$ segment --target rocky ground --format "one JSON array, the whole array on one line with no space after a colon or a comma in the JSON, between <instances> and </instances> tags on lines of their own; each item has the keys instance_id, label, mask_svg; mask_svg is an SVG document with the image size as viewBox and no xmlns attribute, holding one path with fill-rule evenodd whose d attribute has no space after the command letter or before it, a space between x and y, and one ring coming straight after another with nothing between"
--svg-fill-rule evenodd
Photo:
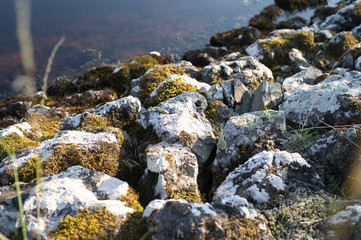
<instances>
[{"instance_id":1,"label":"rocky ground","mask_svg":"<svg viewBox=\"0 0 361 240\"><path fill-rule=\"evenodd\" d=\"M133 58L124 63L96 67L80 74L75 82L62 77L53 82L45 93L40 92L32 96L15 96L0 102L0 125L4 141L0 145L0 233L0 238L21 239L20 214L16 192L14 166L18 172L28 239L213 239L360 239L361 205L359 150L361 131L360 127L361 87L361 1L343 1L335 7L324 5L326 1L289 1L275 0L276 4L270 6L250 20L249 26L214 35L206 48L185 53L182 61L154 52ZM307 20L298 14L310 6L314 8L312 17ZM9 158L7 149L16 154L16 160Z\"/></svg>"}]
</instances>

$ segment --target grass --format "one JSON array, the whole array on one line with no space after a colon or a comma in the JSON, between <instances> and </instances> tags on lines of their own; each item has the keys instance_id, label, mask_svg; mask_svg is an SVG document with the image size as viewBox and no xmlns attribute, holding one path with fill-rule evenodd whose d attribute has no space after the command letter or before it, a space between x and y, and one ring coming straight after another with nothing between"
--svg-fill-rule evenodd
<instances>
[{"instance_id":1,"label":"grass","mask_svg":"<svg viewBox=\"0 0 361 240\"><path fill-rule=\"evenodd\" d=\"M20 216L21 226L23 238L24 240L28 239L27 237L25 223L24 218L23 203L22 205L21 191L19 181L18 173L16 163L16 156L14 152L10 151L10 150L5 139L1 134L0 137L2 141L8 155L13 163L14 169L14 173L15 183L18 201Z\"/></svg>"}]
</instances>

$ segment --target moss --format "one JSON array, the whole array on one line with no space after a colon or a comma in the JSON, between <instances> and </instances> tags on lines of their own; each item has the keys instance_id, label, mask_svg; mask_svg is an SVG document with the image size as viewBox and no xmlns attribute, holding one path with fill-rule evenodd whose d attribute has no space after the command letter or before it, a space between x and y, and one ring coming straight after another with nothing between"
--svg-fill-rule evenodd
<instances>
[{"instance_id":1,"label":"moss","mask_svg":"<svg viewBox=\"0 0 361 240\"><path fill-rule=\"evenodd\" d=\"M84 131L92 133L96 133L108 131L112 131L110 122L108 122L106 118L102 116L90 114L86 116L85 116L81 124L76 130L79 131ZM123 138L124 137L120 138L123 139Z\"/></svg>"},{"instance_id":2,"label":"moss","mask_svg":"<svg viewBox=\"0 0 361 240\"><path fill-rule=\"evenodd\" d=\"M361 16L361 2L356 2L354 8L358 15Z\"/></svg>"},{"instance_id":3,"label":"moss","mask_svg":"<svg viewBox=\"0 0 361 240\"><path fill-rule=\"evenodd\" d=\"M271 31L275 29L275 24L272 22L277 19L282 13L281 9L277 6L275 5L271 5L267 7L261 12L261 13L254 16L250 19L249 24L249 25L258 29L262 31L266 34Z\"/></svg>"},{"instance_id":4,"label":"moss","mask_svg":"<svg viewBox=\"0 0 361 240\"><path fill-rule=\"evenodd\" d=\"M209 120L214 131L215 136L219 136L217 135L222 131L223 127L222 128L221 122L222 118L217 110L217 109L219 106L223 107L227 106L221 101L217 100L207 100L207 107L204 113L207 119Z\"/></svg>"},{"instance_id":5,"label":"moss","mask_svg":"<svg viewBox=\"0 0 361 240\"><path fill-rule=\"evenodd\" d=\"M119 163L119 148L117 145L109 143L100 143L98 147L89 150L80 148L74 144L62 145L56 146L53 153L46 162L44 161L41 168L44 176L53 175L65 170L71 166L80 165L83 167L88 169L105 173L111 176L115 176L117 174Z\"/></svg>"},{"instance_id":6,"label":"moss","mask_svg":"<svg viewBox=\"0 0 361 240\"><path fill-rule=\"evenodd\" d=\"M190 187L189 189L185 188L178 188L174 187L172 183L168 183L165 185L168 196L171 199L184 199L191 203L201 203L202 201L200 194L198 192L198 187L195 185Z\"/></svg>"},{"instance_id":7,"label":"moss","mask_svg":"<svg viewBox=\"0 0 361 240\"><path fill-rule=\"evenodd\" d=\"M314 193L310 190L304 189L300 189L295 192L291 193L287 196L281 196L277 201L279 206L272 209L261 209L262 214L268 219L270 229L273 235L277 239L322 239L325 237L321 230L322 224L325 218L343 208L343 203L338 201L334 201L333 197L322 191Z\"/></svg>"},{"instance_id":8,"label":"moss","mask_svg":"<svg viewBox=\"0 0 361 240\"><path fill-rule=\"evenodd\" d=\"M141 212L143 211L143 207L140 204L138 198L139 200L139 197L137 193L131 188L128 188L128 190L127 194L119 198L119 200L125 202L127 207L133 208L135 212Z\"/></svg>"},{"instance_id":9,"label":"moss","mask_svg":"<svg viewBox=\"0 0 361 240\"><path fill-rule=\"evenodd\" d=\"M52 138L56 133L60 131L60 127L62 123L58 117L53 115L44 115L39 113L33 112L24 117L23 121L29 123L32 127L32 137L36 140L42 140ZM38 136L40 136L40 139L38 139Z\"/></svg>"},{"instance_id":10,"label":"moss","mask_svg":"<svg viewBox=\"0 0 361 240\"><path fill-rule=\"evenodd\" d=\"M134 212L128 215L126 219L122 224L120 230L118 234L117 239L122 240L136 240L140 239L140 237L148 231L148 227L147 226L146 221L142 216L143 212L143 208L140 204L138 200L138 195L130 188L129 187L127 195L123 196L119 200L126 202L126 206L130 207L134 209Z\"/></svg>"},{"instance_id":11,"label":"moss","mask_svg":"<svg viewBox=\"0 0 361 240\"><path fill-rule=\"evenodd\" d=\"M64 219L60 220L59 224L55 230L48 232L48 236L55 240L72 239L86 240L89 239L115 239L117 230L120 226L123 220L113 215L109 211L104 208L92 211L85 209L80 210L80 213L73 217L68 214Z\"/></svg>"},{"instance_id":12,"label":"moss","mask_svg":"<svg viewBox=\"0 0 361 240\"><path fill-rule=\"evenodd\" d=\"M34 141L26 137L22 137L15 133L14 133L4 136L4 138L11 153L12 152L21 152L27 149L35 147L39 144L37 141ZM6 157L8 156L3 141L0 141L0 158L1 160Z\"/></svg>"},{"instance_id":13,"label":"moss","mask_svg":"<svg viewBox=\"0 0 361 240\"><path fill-rule=\"evenodd\" d=\"M157 65L149 72L143 76L141 77L140 86L139 96L141 100L144 100L149 97L150 94L157 88L159 84L165 80L168 76L175 74L184 75L185 73L183 68L182 67L178 67L172 64L169 64L165 65Z\"/></svg>"},{"instance_id":14,"label":"moss","mask_svg":"<svg viewBox=\"0 0 361 240\"><path fill-rule=\"evenodd\" d=\"M358 43L358 41L354 36L352 32L343 32L340 36L341 40L336 43L329 43L326 50L327 57L328 57L335 61L339 59L343 54L349 50L353 50Z\"/></svg>"},{"instance_id":15,"label":"moss","mask_svg":"<svg viewBox=\"0 0 361 240\"><path fill-rule=\"evenodd\" d=\"M182 78L176 78L178 79L171 80L163 83L157 90L157 94L155 98L151 98L150 100L145 102L145 106L147 107L151 106L155 106L162 102L177 96L178 95L184 92L194 91L198 90L197 87L191 84L185 82L180 79Z\"/></svg>"},{"instance_id":16,"label":"moss","mask_svg":"<svg viewBox=\"0 0 361 240\"><path fill-rule=\"evenodd\" d=\"M25 166L17 169L18 171L19 181L24 182L30 182L36 179L36 175L37 171L40 171L41 163L41 158L37 157L32 157L26 164L25 162Z\"/></svg>"},{"instance_id":17,"label":"moss","mask_svg":"<svg viewBox=\"0 0 361 240\"><path fill-rule=\"evenodd\" d=\"M279 65L287 65L290 61L288 54L291 49L295 48L307 53L308 52L312 52L315 45L314 40L314 34L310 31L301 31L294 33L283 33L279 34L276 38L272 39L267 39L259 42L261 48L265 50L265 57L263 61L267 66L273 67ZM277 61L275 61L275 56L277 56Z\"/></svg>"},{"instance_id":18,"label":"moss","mask_svg":"<svg viewBox=\"0 0 361 240\"><path fill-rule=\"evenodd\" d=\"M76 84L74 84L72 80L63 77L59 77L61 78L58 78L53 82L48 87L46 92L48 96L59 97L63 97L74 93L77 92L77 88Z\"/></svg>"}]
</instances>

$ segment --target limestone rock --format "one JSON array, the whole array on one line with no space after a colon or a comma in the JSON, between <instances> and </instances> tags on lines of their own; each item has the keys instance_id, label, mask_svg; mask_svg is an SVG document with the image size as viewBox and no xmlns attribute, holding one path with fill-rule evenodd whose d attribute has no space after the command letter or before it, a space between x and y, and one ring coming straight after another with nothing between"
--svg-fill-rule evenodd
<instances>
[{"instance_id":1,"label":"limestone rock","mask_svg":"<svg viewBox=\"0 0 361 240\"><path fill-rule=\"evenodd\" d=\"M217 189L214 194L213 200L223 199L232 196L237 195L245 198L252 203L257 204L261 203L270 205L271 207L274 203L274 199L280 194L286 194L295 190L299 187L308 187L316 189L322 188L323 185L319 177L308 163L297 153L290 154L290 153L283 151L279 152L269 151L264 151L254 156L231 172L226 179Z\"/></svg>"},{"instance_id":2,"label":"limestone rock","mask_svg":"<svg viewBox=\"0 0 361 240\"><path fill-rule=\"evenodd\" d=\"M105 208L113 214L125 219L127 218L127 214L132 213L135 209L128 207L128 203L119 199L128 195L131 189L127 183L102 173L97 172L86 169L79 166L74 166L59 174L41 179L40 191L38 192L39 196L39 203L41 215L38 219L37 215L36 192L35 186L31 184L28 188L27 192L22 195L23 199L23 205L25 216L25 223L27 227L28 237L32 234L40 234L42 239L49 239L46 233L56 227L61 219L68 215L74 216L79 209L85 208L90 209ZM20 225L19 216L19 212L17 208L17 199L15 195L14 197L7 198L0 203L0 207L3 219L0 223L0 231L7 235L15 232Z\"/></svg>"},{"instance_id":3,"label":"limestone rock","mask_svg":"<svg viewBox=\"0 0 361 240\"><path fill-rule=\"evenodd\" d=\"M288 92L292 91L293 89L301 84L307 84L312 85L316 78L322 75L322 71L312 66L308 68L304 70L303 70L296 74L290 77L286 78L282 84L283 89Z\"/></svg>"},{"instance_id":4,"label":"limestone rock","mask_svg":"<svg viewBox=\"0 0 361 240\"><path fill-rule=\"evenodd\" d=\"M361 216L361 206L357 204L357 205L348 206L345 210L341 211L336 214L329 220L326 223L325 231L327 239L359 239L361 236L360 228L361 228L360 224Z\"/></svg>"},{"instance_id":5,"label":"limestone rock","mask_svg":"<svg viewBox=\"0 0 361 240\"><path fill-rule=\"evenodd\" d=\"M138 122L145 128L152 127L156 133L164 142L173 143L179 143L189 148L197 157L199 166L203 167L215 146L216 140L209 122L204 116L204 112L207 106L207 101L203 96L196 92L185 92L171 99L161 103L155 107L151 108L147 111L142 111L139 116Z\"/></svg>"},{"instance_id":6,"label":"limestone rock","mask_svg":"<svg viewBox=\"0 0 361 240\"><path fill-rule=\"evenodd\" d=\"M225 80L231 79L236 74L235 78L240 79L244 85L252 91L254 91L261 82L265 80L270 82L273 78L271 70L261 63L255 58L251 57L243 57L233 61L222 61L218 63L211 64L203 68L201 72L202 77L202 81L210 83L210 82L219 80L221 78Z\"/></svg>"},{"instance_id":7,"label":"limestone rock","mask_svg":"<svg viewBox=\"0 0 361 240\"><path fill-rule=\"evenodd\" d=\"M337 13L327 17L326 20L319 26L323 29L325 29L337 31L348 31L357 26L361 23L361 18L358 12L355 8L355 5L359 3L354 3L352 4L347 5L343 8L336 12Z\"/></svg>"},{"instance_id":8,"label":"limestone rock","mask_svg":"<svg viewBox=\"0 0 361 240\"><path fill-rule=\"evenodd\" d=\"M155 200L150 203L145 210L143 216L147 218L148 228L152 239L165 240L170 239L244 239L248 237L252 239L272 239L272 236L267 226L267 220L243 198L236 196L223 199L210 204L208 203L201 204L195 203L189 203L184 200Z\"/></svg>"},{"instance_id":9,"label":"limestone rock","mask_svg":"<svg viewBox=\"0 0 361 240\"><path fill-rule=\"evenodd\" d=\"M145 199L149 201L157 198L160 199L174 198L179 199L179 198L186 199L191 202L200 202L200 196L197 183L198 169L197 157L187 148L177 144L172 145L164 142L162 142L155 145L149 145L146 150L147 168L139 187L144 196L148 190L150 200ZM152 183L152 179L156 179L156 183Z\"/></svg>"},{"instance_id":10,"label":"limestone rock","mask_svg":"<svg viewBox=\"0 0 361 240\"><path fill-rule=\"evenodd\" d=\"M333 75L328 78L320 91L317 95L322 83L312 86L304 84L297 87L290 93L285 93L285 100L279 107L279 109L284 111L288 122L296 126L304 122L315 98L317 98L310 113L307 120L306 126L312 126L320 123L317 119L317 115L320 120L334 126L344 124L359 123L357 116L359 115L358 106L359 106L358 97L361 94L358 87L360 84L360 72L346 72L340 75Z\"/></svg>"},{"instance_id":11,"label":"limestone rock","mask_svg":"<svg viewBox=\"0 0 361 240\"><path fill-rule=\"evenodd\" d=\"M285 116L282 111L267 110L256 112L243 114L240 116L231 117L222 131L219 135L217 147L216 157L212 165L213 176L216 182L223 181L222 176L224 176L234 169L234 168L248 160L252 155L265 149L272 148L275 143L273 141L278 137L282 137L286 130L285 120Z\"/></svg>"},{"instance_id":12,"label":"limestone rock","mask_svg":"<svg viewBox=\"0 0 361 240\"><path fill-rule=\"evenodd\" d=\"M39 146L29 150L16 157L15 165L19 168L19 172L24 168L24 180L31 181L36 177L31 174L27 175L27 171L34 171L35 175L35 169L31 168L29 164L33 160L39 158L43 162L48 162L50 165L42 169L46 175L51 175L53 170L56 173L65 169L64 168L80 164L91 167L98 170L102 169L106 172L114 176L118 170L117 167L119 150L122 142L121 141L116 133L108 132L103 132L95 134L81 131L68 131L54 136L54 138L41 142ZM0 164L0 185L4 185L11 180L13 164L10 158L6 157ZM110 155L108 151L112 151Z\"/></svg>"},{"instance_id":13,"label":"limestone rock","mask_svg":"<svg viewBox=\"0 0 361 240\"><path fill-rule=\"evenodd\" d=\"M272 84L266 81L263 81L259 86L255 92L253 96L250 112L259 111L261 111L265 109L277 109L279 104L282 102L283 98L283 93L282 89L281 84L277 82Z\"/></svg>"}]
</instances>

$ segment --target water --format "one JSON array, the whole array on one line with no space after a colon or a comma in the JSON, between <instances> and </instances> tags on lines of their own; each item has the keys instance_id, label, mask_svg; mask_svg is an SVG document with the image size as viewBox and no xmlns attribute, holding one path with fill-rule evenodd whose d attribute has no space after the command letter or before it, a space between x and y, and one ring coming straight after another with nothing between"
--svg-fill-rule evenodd
<instances>
[{"instance_id":1,"label":"water","mask_svg":"<svg viewBox=\"0 0 361 240\"><path fill-rule=\"evenodd\" d=\"M56 55L51 74L50 80L63 75L73 78L79 73L93 66L103 63L114 63L154 50L166 54L176 54L180 56L187 50L201 48L207 44L211 35L215 33L247 25L251 17L273 2L272 0L144 0L50 0L32 0L32 30L37 66L37 79L42 77L49 56L53 47L62 36L66 37L65 42ZM2 31L0 41L0 95L11 94L11 83L18 75L23 74L15 31L15 16L13 0L0 0L0 27ZM101 53L100 60L97 53Z\"/></svg>"}]
</instances>

